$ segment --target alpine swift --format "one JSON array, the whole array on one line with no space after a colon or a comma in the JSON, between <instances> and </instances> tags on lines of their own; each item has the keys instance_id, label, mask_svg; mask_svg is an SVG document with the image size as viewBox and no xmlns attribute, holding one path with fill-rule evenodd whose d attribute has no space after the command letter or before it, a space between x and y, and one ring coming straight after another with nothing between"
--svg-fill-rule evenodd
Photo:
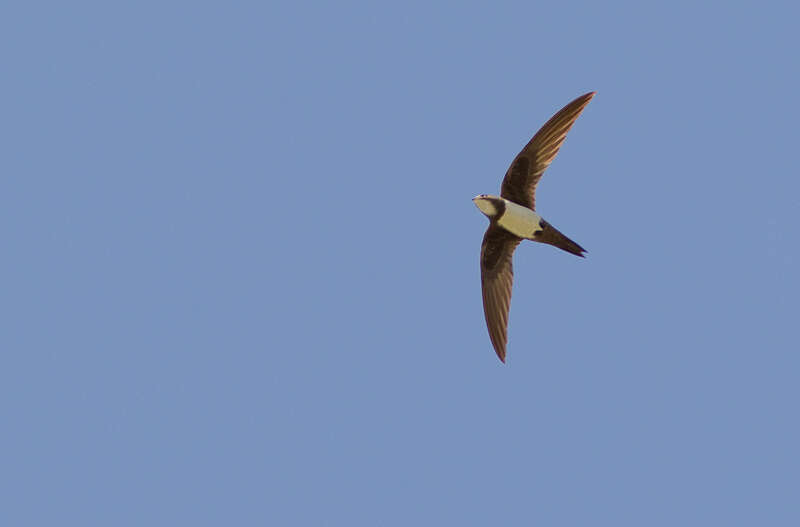
<instances>
[{"instance_id":1,"label":"alpine swift","mask_svg":"<svg viewBox=\"0 0 800 527\"><path fill-rule=\"evenodd\" d=\"M550 244L575 255L583 257L586 251L547 222L535 211L535 190L541 176L556 156L569 130L596 92L590 92L575 99L559 111L538 131L512 162L503 179L500 196L482 194L473 198L474 204L491 220L482 242L480 259L483 305L489 336L500 361L505 362L507 338L507 329L513 279L512 256L517 246L525 239Z\"/></svg>"}]
</instances>

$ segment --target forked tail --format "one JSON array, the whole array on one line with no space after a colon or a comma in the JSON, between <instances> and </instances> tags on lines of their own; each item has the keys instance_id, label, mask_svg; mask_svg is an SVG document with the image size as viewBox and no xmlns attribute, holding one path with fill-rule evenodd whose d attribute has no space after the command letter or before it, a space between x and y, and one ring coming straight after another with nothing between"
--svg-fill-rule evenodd
<instances>
[{"instance_id":1,"label":"forked tail","mask_svg":"<svg viewBox=\"0 0 800 527\"><path fill-rule=\"evenodd\" d=\"M544 230L535 233L535 240L539 242L550 244L563 250L581 257L584 257L585 249L564 235L554 227L542 219L540 223Z\"/></svg>"}]
</instances>

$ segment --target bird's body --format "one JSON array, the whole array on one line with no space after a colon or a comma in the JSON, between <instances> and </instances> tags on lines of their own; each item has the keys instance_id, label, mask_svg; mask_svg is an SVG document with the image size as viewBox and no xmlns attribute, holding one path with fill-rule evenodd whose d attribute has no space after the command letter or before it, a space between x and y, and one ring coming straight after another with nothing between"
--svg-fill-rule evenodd
<instances>
[{"instance_id":1,"label":"bird's body","mask_svg":"<svg viewBox=\"0 0 800 527\"><path fill-rule=\"evenodd\" d=\"M500 209L496 215L496 224L500 227L520 238L533 240L535 234L543 229L540 223L542 219L534 210L528 208L517 204L501 197L486 195L475 198L476 205L480 208L485 203L491 203L493 207Z\"/></svg>"},{"instance_id":2,"label":"bird's body","mask_svg":"<svg viewBox=\"0 0 800 527\"><path fill-rule=\"evenodd\" d=\"M517 246L524 239L550 244L581 257L586 250L565 236L542 218L535 210L535 188L541 176L555 157L570 128L596 92L591 92L575 99L552 117L535 135L514 160L508 170L502 184L500 197L483 194L472 198L476 205L490 220L481 248L481 274L484 311L491 341L500 360L505 362L508 317L513 279L512 256Z\"/></svg>"}]
</instances>

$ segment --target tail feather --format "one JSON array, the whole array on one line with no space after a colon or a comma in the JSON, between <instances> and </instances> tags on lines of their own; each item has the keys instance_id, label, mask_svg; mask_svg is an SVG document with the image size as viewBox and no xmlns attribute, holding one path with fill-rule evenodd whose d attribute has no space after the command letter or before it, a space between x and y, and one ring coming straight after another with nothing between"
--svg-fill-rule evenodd
<instances>
[{"instance_id":1,"label":"tail feather","mask_svg":"<svg viewBox=\"0 0 800 527\"><path fill-rule=\"evenodd\" d=\"M543 230L535 233L535 240L539 242L550 244L572 254L583 257L586 250L576 243L564 235L554 227L542 219L541 224Z\"/></svg>"}]
</instances>

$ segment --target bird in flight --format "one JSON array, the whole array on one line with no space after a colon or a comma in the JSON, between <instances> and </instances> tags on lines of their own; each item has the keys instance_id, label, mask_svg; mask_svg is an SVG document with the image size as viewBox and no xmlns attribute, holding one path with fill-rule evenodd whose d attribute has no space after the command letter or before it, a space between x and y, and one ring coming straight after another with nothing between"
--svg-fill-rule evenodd
<instances>
[{"instance_id":1,"label":"bird in flight","mask_svg":"<svg viewBox=\"0 0 800 527\"><path fill-rule=\"evenodd\" d=\"M482 242L480 259L483 305L489 336L500 361L505 362L507 338L507 329L513 279L512 256L517 246L524 239L550 244L575 255L583 257L586 251L579 245L564 235L535 212L535 190L541 176L556 156L569 130L596 92L590 92L575 99L554 115L533 137L513 161L507 171L502 183L500 196L482 194L473 198L473 203L491 220Z\"/></svg>"}]
</instances>

